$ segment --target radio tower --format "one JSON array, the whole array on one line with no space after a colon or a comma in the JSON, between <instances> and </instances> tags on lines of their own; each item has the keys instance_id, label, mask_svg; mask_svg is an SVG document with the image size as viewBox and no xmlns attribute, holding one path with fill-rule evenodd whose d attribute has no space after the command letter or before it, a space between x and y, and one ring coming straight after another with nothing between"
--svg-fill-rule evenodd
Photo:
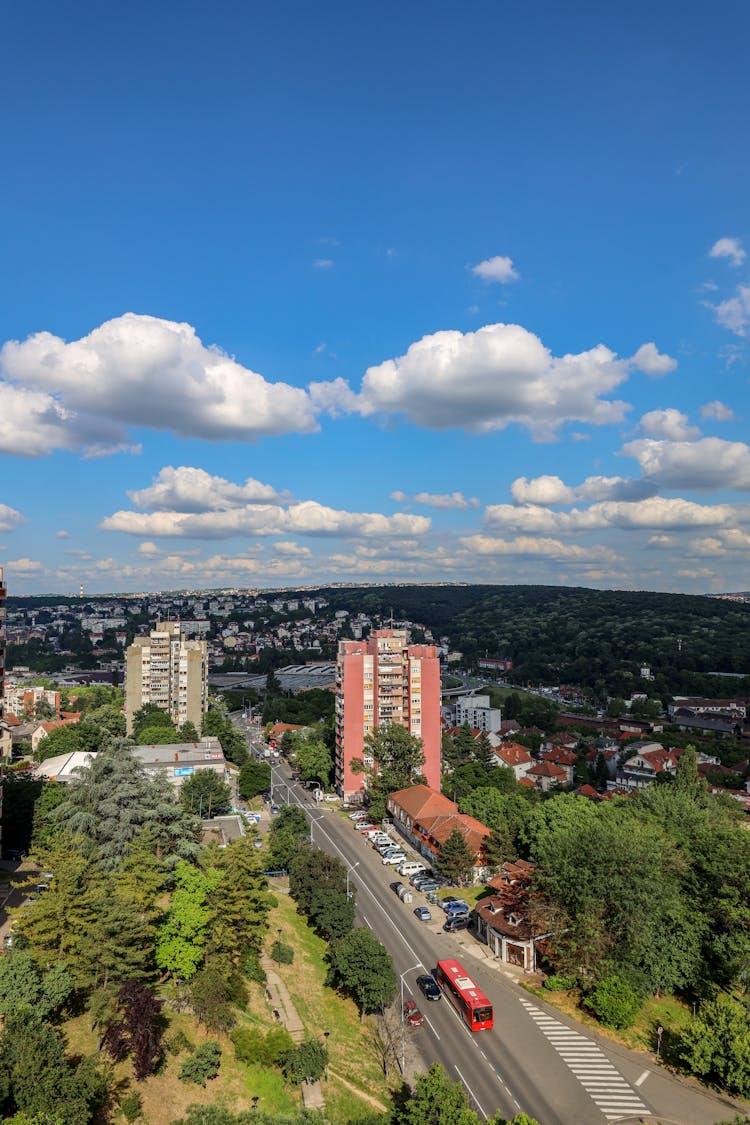
<instances>
[{"instance_id":1,"label":"radio tower","mask_svg":"<svg viewBox=\"0 0 750 1125\"><path fill-rule=\"evenodd\" d=\"M82 599L84 596L84 587L83 583L81 583L79 589L79 595Z\"/></svg>"}]
</instances>

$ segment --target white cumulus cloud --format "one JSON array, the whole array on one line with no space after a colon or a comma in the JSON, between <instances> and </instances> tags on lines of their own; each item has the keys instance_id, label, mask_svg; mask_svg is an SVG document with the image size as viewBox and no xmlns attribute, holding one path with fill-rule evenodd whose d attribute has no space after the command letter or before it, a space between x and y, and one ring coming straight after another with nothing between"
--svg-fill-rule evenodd
<instances>
[{"instance_id":1,"label":"white cumulus cloud","mask_svg":"<svg viewBox=\"0 0 750 1125\"><path fill-rule=\"evenodd\" d=\"M511 494L516 503L544 506L560 506L582 501L620 500L633 501L644 499L655 494L656 486L646 480L615 477L594 476L586 478L583 483L577 486L566 485L558 476L545 475L529 480L525 477L518 478L511 484Z\"/></svg>"},{"instance_id":2,"label":"white cumulus cloud","mask_svg":"<svg viewBox=\"0 0 750 1125\"><path fill-rule=\"evenodd\" d=\"M660 353L654 342L649 342L640 346L631 358L630 362L634 368L652 377L661 377L675 370L677 366L677 360L664 353Z\"/></svg>"},{"instance_id":3,"label":"white cumulus cloud","mask_svg":"<svg viewBox=\"0 0 750 1125\"><path fill-rule=\"evenodd\" d=\"M519 279L520 275L514 266L511 257L498 255L485 260L471 267L471 271L474 275L487 282L497 282L505 284Z\"/></svg>"},{"instance_id":4,"label":"white cumulus cloud","mask_svg":"<svg viewBox=\"0 0 750 1125\"><path fill-rule=\"evenodd\" d=\"M149 487L139 490L128 490L127 495L137 509L151 511L171 511L192 512L213 511L242 506L248 504L277 502L283 498L272 486L264 484L250 477L240 486L221 477L214 476L199 468L181 466L177 468L164 466Z\"/></svg>"},{"instance_id":5,"label":"white cumulus cloud","mask_svg":"<svg viewBox=\"0 0 750 1125\"><path fill-rule=\"evenodd\" d=\"M696 427L690 426L686 415L673 408L669 408L650 411L642 416L639 425L641 431L651 437L660 438L675 441L688 441L700 437L700 430Z\"/></svg>"},{"instance_id":6,"label":"white cumulus cloud","mask_svg":"<svg viewBox=\"0 0 750 1125\"><path fill-rule=\"evenodd\" d=\"M7 505L0 503L0 531L12 531L27 521L21 513Z\"/></svg>"},{"instance_id":7,"label":"white cumulus cloud","mask_svg":"<svg viewBox=\"0 0 750 1125\"><path fill-rule=\"evenodd\" d=\"M622 453L637 460L644 475L661 486L707 490L722 489L750 490L750 447L742 442L732 442L712 437L705 437L699 440L687 442L646 439L638 439L623 446Z\"/></svg>"},{"instance_id":8,"label":"white cumulus cloud","mask_svg":"<svg viewBox=\"0 0 750 1125\"><path fill-rule=\"evenodd\" d=\"M437 494L425 492L417 493L411 498L415 503L445 510L452 509L461 510L476 509L480 503L477 497L464 497L463 493L458 490L448 494ZM391 494L391 499L403 498L408 501L408 496L401 492Z\"/></svg>"},{"instance_id":9,"label":"white cumulus cloud","mask_svg":"<svg viewBox=\"0 0 750 1125\"><path fill-rule=\"evenodd\" d=\"M563 543L552 538L518 537L512 540L506 540L480 535L476 535L460 539L461 544L470 551L483 555L521 556L540 557L585 563L595 560L614 560L618 557L614 551L603 546L583 547Z\"/></svg>"},{"instance_id":10,"label":"white cumulus cloud","mask_svg":"<svg viewBox=\"0 0 750 1125\"><path fill-rule=\"evenodd\" d=\"M740 337L745 337L750 326L750 285L739 285L735 296L713 306L717 322Z\"/></svg>"},{"instance_id":11,"label":"white cumulus cloud","mask_svg":"<svg viewBox=\"0 0 750 1125\"><path fill-rule=\"evenodd\" d=\"M282 382L272 383L215 347L204 346L192 325L130 313L104 323L83 338L68 343L46 331L35 334L23 342L9 341L0 350L0 391L11 404L13 425L8 423L7 403L0 401L0 450L13 441L12 430L18 417L22 424L12 452L43 453L52 448L75 448L96 443L103 448L126 441L125 425L172 431L182 436L253 441L264 435L317 430L314 406L307 391Z\"/></svg>"},{"instance_id":12,"label":"white cumulus cloud","mask_svg":"<svg viewBox=\"0 0 750 1125\"><path fill-rule=\"evenodd\" d=\"M363 378L359 395L341 404L343 410L355 407L364 417L376 414L403 414L415 424L435 429L462 428L476 432L493 432L517 421L539 438L553 438L561 424L574 419L599 425L622 422L629 407L626 403L604 398L628 377L629 365L602 344L576 355L553 356L537 336L519 325L499 323L482 327L475 332L443 331L427 336L409 346L406 354L369 368Z\"/></svg>"},{"instance_id":13,"label":"white cumulus cloud","mask_svg":"<svg viewBox=\"0 0 750 1125\"><path fill-rule=\"evenodd\" d=\"M537 505L520 506L505 504L488 506L485 511L485 523L487 527L517 533L550 534L573 534L610 528L625 529L674 529L707 526L719 526L735 519L734 509L728 505L705 506L679 498L664 498L655 496L637 501L603 501L592 504L587 508L559 512Z\"/></svg>"},{"instance_id":14,"label":"white cumulus cloud","mask_svg":"<svg viewBox=\"0 0 750 1125\"><path fill-rule=\"evenodd\" d=\"M729 264L734 267L740 267L746 258L746 253L739 239L727 237L723 237L716 241L709 251L709 256L713 258L724 258L729 260Z\"/></svg>"},{"instance_id":15,"label":"white cumulus cloud","mask_svg":"<svg viewBox=\"0 0 750 1125\"><path fill-rule=\"evenodd\" d=\"M714 400L701 406L700 411L701 417L717 421L730 421L734 419L735 414L732 408L718 400Z\"/></svg>"}]
</instances>

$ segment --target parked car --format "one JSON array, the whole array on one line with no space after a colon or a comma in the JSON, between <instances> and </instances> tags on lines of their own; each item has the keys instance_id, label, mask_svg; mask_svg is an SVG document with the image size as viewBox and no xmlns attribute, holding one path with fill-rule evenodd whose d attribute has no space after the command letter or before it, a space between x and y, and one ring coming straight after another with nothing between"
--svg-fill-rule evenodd
<instances>
[{"instance_id":1,"label":"parked car","mask_svg":"<svg viewBox=\"0 0 750 1125\"><path fill-rule=\"evenodd\" d=\"M467 929L470 923L470 916L467 912L466 914L456 914L448 917L443 926L444 932L452 933Z\"/></svg>"},{"instance_id":2,"label":"parked car","mask_svg":"<svg viewBox=\"0 0 750 1125\"><path fill-rule=\"evenodd\" d=\"M397 852L395 853L386 853L380 862L384 865L395 865L401 862L405 857L404 852Z\"/></svg>"},{"instance_id":3,"label":"parked car","mask_svg":"<svg viewBox=\"0 0 750 1125\"><path fill-rule=\"evenodd\" d=\"M437 1001L442 997L438 986L434 978L430 973L417 978L417 984L427 999L431 1001Z\"/></svg>"},{"instance_id":4,"label":"parked car","mask_svg":"<svg viewBox=\"0 0 750 1125\"><path fill-rule=\"evenodd\" d=\"M428 882L433 882L434 878L431 874L423 872L409 878L411 885L420 890L421 885Z\"/></svg>"},{"instance_id":5,"label":"parked car","mask_svg":"<svg viewBox=\"0 0 750 1125\"><path fill-rule=\"evenodd\" d=\"M454 902L443 908L445 913L449 917L458 914L468 913L470 909L469 905L465 902L457 903L459 902Z\"/></svg>"},{"instance_id":6,"label":"parked car","mask_svg":"<svg viewBox=\"0 0 750 1125\"><path fill-rule=\"evenodd\" d=\"M394 891L394 893L398 894L405 884L399 881L395 881L390 884L390 888Z\"/></svg>"},{"instance_id":7,"label":"parked car","mask_svg":"<svg viewBox=\"0 0 750 1125\"><path fill-rule=\"evenodd\" d=\"M369 814L364 810L359 809L348 814L348 818L352 821L362 820L369 819Z\"/></svg>"},{"instance_id":8,"label":"parked car","mask_svg":"<svg viewBox=\"0 0 750 1125\"><path fill-rule=\"evenodd\" d=\"M424 906L419 906L415 908L414 913L418 920L426 922L431 921L432 917L430 910Z\"/></svg>"},{"instance_id":9,"label":"parked car","mask_svg":"<svg viewBox=\"0 0 750 1125\"><path fill-rule=\"evenodd\" d=\"M415 1001L410 999L405 1001L404 1006L404 1017L410 1026L417 1027L421 1027L424 1022L424 1018Z\"/></svg>"},{"instance_id":10,"label":"parked car","mask_svg":"<svg viewBox=\"0 0 750 1125\"><path fill-rule=\"evenodd\" d=\"M440 884L434 881L426 881L420 885L418 889L421 893L428 894L431 892L436 892L439 890Z\"/></svg>"},{"instance_id":11,"label":"parked car","mask_svg":"<svg viewBox=\"0 0 750 1125\"><path fill-rule=\"evenodd\" d=\"M446 911L455 904L466 908L469 905L464 900L456 896L449 896L441 899L441 907Z\"/></svg>"}]
</instances>

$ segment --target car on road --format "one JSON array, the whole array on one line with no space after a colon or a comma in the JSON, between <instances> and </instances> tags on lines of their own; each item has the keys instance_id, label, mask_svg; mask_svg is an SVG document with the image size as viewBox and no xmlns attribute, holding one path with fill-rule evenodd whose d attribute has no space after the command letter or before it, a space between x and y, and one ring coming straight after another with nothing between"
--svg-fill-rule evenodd
<instances>
[{"instance_id":1,"label":"car on road","mask_svg":"<svg viewBox=\"0 0 750 1125\"><path fill-rule=\"evenodd\" d=\"M414 913L418 920L426 922L431 921L432 917L430 910L424 906L419 906L415 908Z\"/></svg>"},{"instance_id":2,"label":"car on road","mask_svg":"<svg viewBox=\"0 0 750 1125\"><path fill-rule=\"evenodd\" d=\"M405 854L402 852L398 852L394 853L386 853L380 862L384 865L389 865L394 866L399 863L405 858Z\"/></svg>"},{"instance_id":3,"label":"car on road","mask_svg":"<svg viewBox=\"0 0 750 1125\"><path fill-rule=\"evenodd\" d=\"M440 990L433 976L428 974L417 977L417 984L424 995L429 1001L438 1001L441 997Z\"/></svg>"},{"instance_id":4,"label":"car on road","mask_svg":"<svg viewBox=\"0 0 750 1125\"><path fill-rule=\"evenodd\" d=\"M413 1000L405 1000L403 1012L406 1022L413 1027L421 1027L424 1022L424 1018L415 1001Z\"/></svg>"}]
</instances>

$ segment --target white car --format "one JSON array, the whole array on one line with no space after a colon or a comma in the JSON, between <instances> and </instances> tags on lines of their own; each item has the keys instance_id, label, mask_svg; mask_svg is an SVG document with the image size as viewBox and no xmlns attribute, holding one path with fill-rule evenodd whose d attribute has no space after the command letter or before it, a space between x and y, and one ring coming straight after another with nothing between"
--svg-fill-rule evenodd
<instances>
[{"instance_id":1,"label":"white car","mask_svg":"<svg viewBox=\"0 0 750 1125\"><path fill-rule=\"evenodd\" d=\"M387 853L381 861L383 865L390 865L394 866L402 862L407 858L404 852L394 852L392 853Z\"/></svg>"}]
</instances>

